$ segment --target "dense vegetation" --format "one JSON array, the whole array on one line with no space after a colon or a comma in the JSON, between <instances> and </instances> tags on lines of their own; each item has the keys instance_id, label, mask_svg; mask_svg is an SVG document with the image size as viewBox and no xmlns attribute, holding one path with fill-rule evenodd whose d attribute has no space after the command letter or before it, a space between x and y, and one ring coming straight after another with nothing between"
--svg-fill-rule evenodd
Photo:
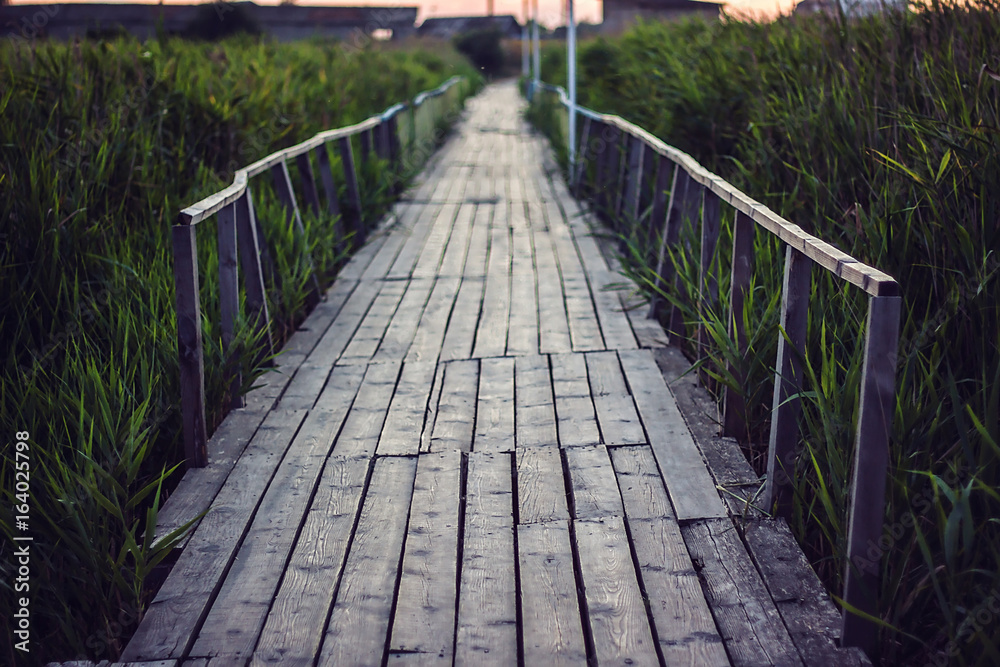
<instances>
[{"instance_id":1,"label":"dense vegetation","mask_svg":"<svg viewBox=\"0 0 1000 667\"><path fill-rule=\"evenodd\" d=\"M165 39L143 43L127 39L66 44L7 40L0 47L0 352L0 525L0 617L5 618L0 663L87 657L113 659L135 628L149 595L148 578L168 550L150 548L158 500L179 477L174 465L181 460L178 381L169 226L180 209L229 183L235 169L324 129L356 122L461 73L478 82L476 72L448 48L360 48L355 42L278 44L246 37L214 44ZM14 580L13 534L22 534L15 525L15 433L30 432L31 656L13 650ZM210 422L220 420L225 396L218 314L214 221L207 221L198 233ZM302 261L279 261L270 307L278 340L293 327L306 291ZM292 258L297 240L288 232L267 177L255 191L258 213L275 259ZM329 221L306 215L308 246L327 280L343 255ZM388 184L372 161L364 183L369 219L385 204ZM241 359L248 382L262 371L251 368L249 347Z\"/></svg>"},{"instance_id":2,"label":"dense vegetation","mask_svg":"<svg viewBox=\"0 0 1000 667\"><path fill-rule=\"evenodd\" d=\"M885 536L874 552L884 551L881 598L883 664L999 664L1000 647L1000 275L1000 4L987 0L967 6L940 4L864 18L788 17L769 23L734 21L640 25L618 39L587 42L579 53L580 102L593 109L620 114L681 149L803 228L897 278L904 293ZM859 386L865 304L861 295L816 269L813 279L802 436L805 444L797 472L794 529L831 591L839 593L846 546L845 521ZM767 438L783 253L767 234L757 234L754 289L744 312L752 351L747 359L733 359L749 374L741 389L760 406L751 413L747 452L761 473ZM735 354L726 332L726 317L713 314L704 321L716 337L708 358L700 361L720 383L733 382L723 369ZM688 248L677 252L686 300L697 294L698 243ZM563 85L565 75L562 45L545 53L543 79ZM653 274L648 257L633 244L631 270L643 281ZM722 293L727 295L730 236L721 243Z\"/></svg>"}]
</instances>

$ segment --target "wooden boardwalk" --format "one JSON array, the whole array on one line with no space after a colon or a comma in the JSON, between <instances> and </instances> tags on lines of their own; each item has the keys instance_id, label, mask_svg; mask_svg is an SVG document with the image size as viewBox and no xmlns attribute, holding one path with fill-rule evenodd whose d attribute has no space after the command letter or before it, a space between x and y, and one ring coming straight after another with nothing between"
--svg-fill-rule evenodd
<instances>
[{"instance_id":1,"label":"wooden boardwalk","mask_svg":"<svg viewBox=\"0 0 1000 667\"><path fill-rule=\"evenodd\" d=\"M751 488L757 480L696 413L700 400L689 379L667 386L685 365L666 351L659 326L622 308L629 293L603 289L622 280L562 184L543 168L544 140L528 131L513 84L491 86L473 101L458 130L395 209L393 219L352 259L324 300L290 341L273 372L224 423L209 443L210 466L189 471L161 515L161 532L209 508L183 549L121 660L200 665L611 665L760 665L859 664L859 655L835 647L839 618L781 522L729 515L743 506L716 487Z\"/></svg>"}]
</instances>

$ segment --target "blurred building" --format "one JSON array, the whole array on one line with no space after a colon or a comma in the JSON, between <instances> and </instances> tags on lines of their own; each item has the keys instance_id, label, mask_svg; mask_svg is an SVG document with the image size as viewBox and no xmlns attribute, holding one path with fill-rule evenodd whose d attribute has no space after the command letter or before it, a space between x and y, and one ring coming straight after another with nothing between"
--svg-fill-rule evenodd
<instances>
[{"instance_id":1,"label":"blurred building","mask_svg":"<svg viewBox=\"0 0 1000 667\"><path fill-rule=\"evenodd\" d=\"M159 30L174 35L204 34L206 28L222 34L237 21L266 35L285 41L308 38L316 36L358 40L385 39L404 37L414 33L418 7L362 7L274 5L258 5L253 2L215 3L194 5L84 3L9 5L0 7L0 29L12 36L25 38L46 37L60 39L111 34L122 32L144 39L154 37Z\"/></svg>"},{"instance_id":2,"label":"blurred building","mask_svg":"<svg viewBox=\"0 0 1000 667\"><path fill-rule=\"evenodd\" d=\"M709 20L718 20L723 4L698 0L603 0L603 32L613 34L623 31L640 19L665 21L674 20L686 17L699 16Z\"/></svg>"},{"instance_id":3,"label":"blurred building","mask_svg":"<svg viewBox=\"0 0 1000 667\"><path fill-rule=\"evenodd\" d=\"M428 37L444 39L450 39L456 35L476 31L495 29L499 31L503 39L520 39L522 32L521 25L513 15L494 16L435 17L425 19L416 32L421 37Z\"/></svg>"}]
</instances>

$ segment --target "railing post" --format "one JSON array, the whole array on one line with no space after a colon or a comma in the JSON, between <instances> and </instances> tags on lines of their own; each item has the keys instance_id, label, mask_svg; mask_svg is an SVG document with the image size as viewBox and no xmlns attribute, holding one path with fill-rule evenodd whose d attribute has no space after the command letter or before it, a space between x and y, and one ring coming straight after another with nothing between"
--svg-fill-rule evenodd
<instances>
[{"instance_id":1,"label":"railing post","mask_svg":"<svg viewBox=\"0 0 1000 667\"><path fill-rule=\"evenodd\" d=\"M223 350L227 363L232 363L238 356L238 351L234 349L235 329L239 313L237 236L235 206L235 201L218 212L217 217L221 326ZM244 407L244 399L240 391L242 380L241 372L237 368L232 370L229 380L230 408Z\"/></svg>"},{"instance_id":2,"label":"railing post","mask_svg":"<svg viewBox=\"0 0 1000 667\"><path fill-rule=\"evenodd\" d=\"M573 177L572 188L573 196L580 199L582 188L582 181L587 165L587 161L590 155L588 143L590 137L591 119L588 115L584 121L581 135L576 154L577 157Z\"/></svg>"},{"instance_id":3,"label":"railing post","mask_svg":"<svg viewBox=\"0 0 1000 667\"><path fill-rule=\"evenodd\" d=\"M205 406L204 373L197 252L195 238L195 226L176 225L171 228L174 256L174 270L182 417L187 467L204 467L208 463Z\"/></svg>"},{"instance_id":4,"label":"railing post","mask_svg":"<svg viewBox=\"0 0 1000 667\"><path fill-rule=\"evenodd\" d=\"M669 248L676 246L680 239L682 225L692 223L697 215L703 194L703 187L691 178L687 171L678 165L671 194L668 214L657 264L656 279L657 290L674 289L675 298L679 298L679 278L675 267L669 255ZM684 332L683 312L678 305L674 303L666 331L671 338L683 338ZM658 318L662 310L664 299L654 294L651 311L653 317Z\"/></svg>"},{"instance_id":5,"label":"railing post","mask_svg":"<svg viewBox=\"0 0 1000 667\"><path fill-rule=\"evenodd\" d=\"M338 144L348 195L348 200L342 210L355 234L355 247L360 247L365 241L365 231L362 218L362 208L357 176L350 139L350 137L342 137L338 140Z\"/></svg>"},{"instance_id":6,"label":"railing post","mask_svg":"<svg viewBox=\"0 0 1000 667\"><path fill-rule=\"evenodd\" d=\"M603 144L601 152L598 158L597 177L595 201L595 207L598 213L606 222L613 224L613 213L610 209L613 194L612 190L615 160L618 156L618 148L617 144L620 136L620 131L615 127L605 124L605 129L601 137Z\"/></svg>"},{"instance_id":7,"label":"railing post","mask_svg":"<svg viewBox=\"0 0 1000 667\"><path fill-rule=\"evenodd\" d=\"M325 143L315 149L321 180L327 201L327 210L331 215L336 217L340 216L340 209L336 184L334 180L327 146Z\"/></svg>"},{"instance_id":8,"label":"railing post","mask_svg":"<svg viewBox=\"0 0 1000 667\"><path fill-rule=\"evenodd\" d=\"M260 338L264 344L255 363L259 366L274 353L274 346L270 328L270 320L261 265L263 250L263 240L259 238L251 192L248 185L245 192L235 203L235 212L237 231L236 237L239 248L240 258L244 273L248 319L252 324L253 330Z\"/></svg>"},{"instance_id":9,"label":"railing post","mask_svg":"<svg viewBox=\"0 0 1000 667\"><path fill-rule=\"evenodd\" d=\"M895 406L895 376L898 348L898 334L902 299L896 296L872 297L869 301L860 405L851 490L852 496L848 533L848 556L843 599L852 606L874 617L878 617L878 601L880 562L883 549L879 545L884 529L885 486L889 461L889 445ZM842 619L842 645L860 647L874 659L878 646L878 626L844 609Z\"/></svg>"},{"instance_id":10,"label":"railing post","mask_svg":"<svg viewBox=\"0 0 1000 667\"><path fill-rule=\"evenodd\" d=\"M748 293L752 276L755 225L752 219L741 211L737 210L735 215L730 284L730 307L728 319L729 332L736 344L738 357L744 359L747 349L747 341L743 318L745 298ZM740 389L726 387L725 392L723 414L723 435L737 438L741 442L747 441L746 420L746 406L742 390L743 374L734 361L730 360L728 366L729 373L738 380Z\"/></svg>"},{"instance_id":11,"label":"railing post","mask_svg":"<svg viewBox=\"0 0 1000 667\"><path fill-rule=\"evenodd\" d=\"M768 457L767 478L763 506L769 511L774 508L776 516L790 518L792 506L792 474L794 470L799 429L798 420L801 410L800 398L794 397L800 391L803 375L803 365L801 357L805 352L812 260L787 245L782 293L781 327L785 335L779 334Z\"/></svg>"},{"instance_id":12,"label":"railing post","mask_svg":"<svg viewBox=\"0 0 1000 667\"><path fill-rule=\"evenodd\" d=\"M369 163L370 155L373 151L373 141L374 137L373 133L373 129L369 128L359 134L361 163L363 168Z\"/></svg>"},{"instance_id":13,"label":"railing post","mask_svg":"<svg viewBox=\"0 0 1000 667\"><path fill-rule=\"evenodd\" d=\"M718 301L718 281L712 269L719 237L720 223L720 199L706 187L703 200L700 250L698 312L699 316L697 335L699 357L703 358L707 355L708 339L707 329L704 323L706 311L714 311ZM703 382L707 381L708 376L703 371L702 376Z\"/></svg>"},{"instance_id":14,"label":"railing post","mask_svg":"<svg viewBox=\"0 0 1000 667\"><path fill-rule=\"evenodd\" d=\"M644 143L637 137L630 137L629 150L627 161L628 165L626 182L624 189L624 214L630 229L629 237L634 237L639 211L639 204L642 181L642 173L645 166L643 161L644 153Z\"/></svg>"},{"instance_id":15,"label":"railing post","mask_svg":"<svg viewBox=\"0 0 1000 667\"><path fill-rule=\"evenodd\" d=\"M321 301L322 295L307 239L286 163L282 160L270 168L277 193L284 206L286 213L286 224L293 225L303 242L308 266L310 270L309 285L310 291L305 301L310 309Z\"/></svg>"},{"instance_id":16,"label":"railing post","mask_svg":"<svg viewBox=\"0 0 1000 667\"><path fill-rule=\"evenodd\" d=\"M388 121L387 133L388 137L389 163L391 190L393 196L399 196L403 190L403 181L405 177L403 161L404 157L398 130L398 117L401 111L397 111Z\"/></svg>"},{"instance_id":17,"label":"railing post","mask_svg":"<svg viewBox=\"0 0 1000 667\"><path fill-rule=\"evenodd\" d=\"M652 257L649 250L656 247L656 229L664 229L670 196L676 176L676 171L681 169L665 156L657 155L656 177L649 224L647 230L646 245L647 251L646 260L655 261L658 257Z\"/></svg>"},{"instance_id":18,"label":"railing post","mask_svg":"<svg viewBox=\"0 0 1000 667\"><path fill-rule=\"evenodd\" d=\"M625 198L626 180L629 164L628 148L631 137L627 132L620 131L614 154L616 170L613 218L613 224L618 232L622 234L624 221L622 217L623 202Z\"/></svg>"},{"instance_id":19,"label":"railing post","mask_svg":"<svg viewBox=\"0 0 1000 667\"><path fill-rule=\"evenodd\" d=\"M309 153L305 152L296 156L296 162L302 182L303 194L306 203L314 215L318 218L321 211L314 173L312 167L309 157Z\"/></svg>"}]
</instances>

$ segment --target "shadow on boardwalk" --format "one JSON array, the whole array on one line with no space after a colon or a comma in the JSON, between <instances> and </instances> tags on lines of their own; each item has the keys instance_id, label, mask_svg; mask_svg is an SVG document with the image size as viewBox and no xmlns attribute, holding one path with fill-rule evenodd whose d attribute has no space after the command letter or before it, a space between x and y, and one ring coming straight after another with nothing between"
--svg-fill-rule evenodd
<instances>
[{"instance_id":1,"label":"shadow on boardwalk","mask_svg":"<svg viewBox=\"0 0 1000 667\"><path fill-rule=\"evenodd\" d=\"M463 664L556 665L605 664L756 665L861 664L858 653L835 648L840 619L782 522L744 516L735 494L758 483L733 444L712 436L707 401L690 379L678 380L687 364L665 346L659 326L623 308L631 295L603 288L621 281L614 258L588 233L587 220L544 159L548 148L527 128L513 83L490 86L470 104L466 118L380 232L357 254L281 355L278 367L212 437L210 466L190 471L162 514L161 533L209 507L127 648L123 660L194 664Z\"/></svg>"}]
</instances>

